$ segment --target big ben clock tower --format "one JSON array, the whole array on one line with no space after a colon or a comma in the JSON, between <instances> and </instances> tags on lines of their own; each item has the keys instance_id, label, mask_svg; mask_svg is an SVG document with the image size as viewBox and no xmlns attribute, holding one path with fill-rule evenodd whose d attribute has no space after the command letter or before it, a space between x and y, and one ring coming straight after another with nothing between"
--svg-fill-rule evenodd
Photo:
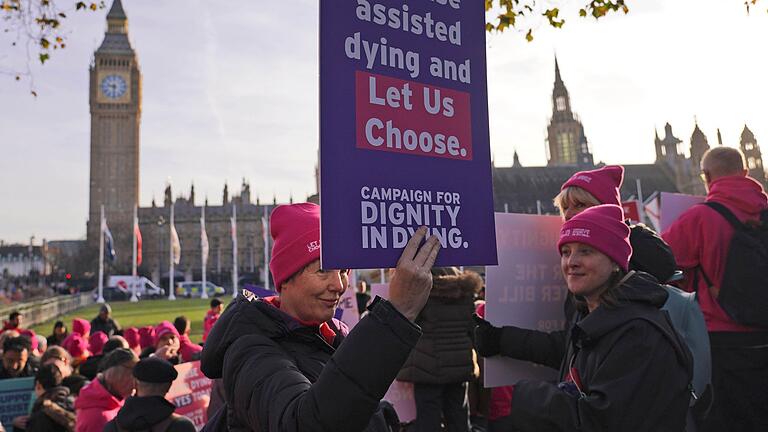
<instances>
[{"instance_id":1,"label":"big ben clock tower","mask_svg":"<svg viewBox=\"0 0 768 432\"><path fill-rule=\"evenodd\" d=\"M107 31L101 45L95 53L94 61L90 68L90 91L89 100L91 117L90 184L89 220L87 226L88 244L98 245L100 221L100 206L104 206L106 217L115 241L119 263L130 262L131 252L133 207L139 202L139 138L141 107L141 75L137 58L128 38L128 21L120 0L114 1L107 15Z\"/></svg>"}]
</instances>

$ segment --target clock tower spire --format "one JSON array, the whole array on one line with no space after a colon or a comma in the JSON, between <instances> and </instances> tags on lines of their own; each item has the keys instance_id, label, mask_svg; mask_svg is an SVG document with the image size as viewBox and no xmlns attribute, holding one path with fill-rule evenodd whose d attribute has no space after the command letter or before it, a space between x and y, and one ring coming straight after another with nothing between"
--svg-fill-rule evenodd
<instances>
[{"instance_id":1,"label":"clock tower spire","mask_svg":"<svg viewBox=\"0 0 768 432\"><path fill-rule=\"evenodd\" d=\"M141 74L137 57L128 37L128 20L121 0L114 0L106 17L107 29L102 43L95 53L94 61L90 68L90 89L89 98L91 121L89 220L87 226L88 242L92 245L99 243L100 209L104 205L106 218L114 238L119 264L130 263L131 253L133 206L139 204L139 138L141 107Z\"/></svg>"},{"instance_id":2,"label":"clock tower spire","mask_svg":"<svg viewBox=\"0 0 768 432\"><path fill-rule=\"evenodd\" d=\"M570 97L567 89L562 79L558 61L555 56L555 80L552 95L552 115L547 132L547 142L549 158L548 166L575 166L581 168L588 168L594 166L593 156L590 151L587 139L585 135L583 126L579 119L572 110Z\"/></svg>"}]
</instances>

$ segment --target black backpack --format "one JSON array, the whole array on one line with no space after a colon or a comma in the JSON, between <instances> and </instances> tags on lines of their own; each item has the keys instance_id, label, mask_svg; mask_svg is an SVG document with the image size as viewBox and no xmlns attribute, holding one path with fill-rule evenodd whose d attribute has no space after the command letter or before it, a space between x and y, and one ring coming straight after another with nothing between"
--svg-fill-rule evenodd
<instances>
[{"instance_id":1,"label":"black backpack","mask_svg":"<svg viewBox=\"0 0 768 432\"><path fill-rule=\"evenodd\" d=\"M728 315L739 324L753 327L768 328L768 268L768 211L762 211L760 221L743 223L723 204L709 201L702 204L714 209L727 220L735 230L728 249L724 277L720 287L714 286L701 267L698 268L705 280L713 296Z\"/></svg>"}]
</instances>

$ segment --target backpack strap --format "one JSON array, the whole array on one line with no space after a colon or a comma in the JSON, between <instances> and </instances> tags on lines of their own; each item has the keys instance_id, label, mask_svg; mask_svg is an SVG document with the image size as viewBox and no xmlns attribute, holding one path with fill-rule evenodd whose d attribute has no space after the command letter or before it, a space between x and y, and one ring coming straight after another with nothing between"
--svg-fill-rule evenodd
<instances>
[{"instance_id":1,"label":"backpack strap","mask_svg":"<svg viewBox=\"0 0 768 432\"><path fill-rule=\"evenodd\" d=\"M707 201L701 204L714 210L719 214L737 231L741 231L745 230L745 226L733 213L733 212L724 205L720 203L712 201ZM720 288L715 286L711 280L704 271L701 265L699 265L695 268L694 287L698 287L698 274L700 273L703 277L707 285L707 287L714 299L718 299Z\"/></svg>"},{"instance_id":2,"label":"backpack strap","mask_svg":"<svg viewBox=\"0 0 768 432\"><path fill-rule=\"evenodd\" d=\"M744 230L744 225L733 213L733 212L724 205L720 203L712 201L707 201L702 204L714 210L727 220L732 227L736 230Z\"/></svg>"},{"instance_id":3,"label":"backpack strap","mask_svg":"<svg viewBox=\"0 0 768 432\"><path fill-rule=\"evenodd\" d=\"M699 400L699 396L695 391L693 384L693 355L689 348L687 343L676 330L668 312L662 311L664 321L668 324L668 330L658 322L650 317L642 316L637 318L649 323L653 326L672 344L677 343L678 347L683 350L682 354L679 349L674 349L677 358L683 362L688 374L688 380L687 389L693 401ZM686 349L690 355L684 355Z\"/></svg>"},{"instance_id":4,"label":"backpack strap","mask_svg":"<svg viewBox=\"0 0 768 432\"><path fill-rule=\"evenodd\" d=\"M694 275L693 284L695 296L695 300L698 302L699 300L698 293L698 289L699 283L698 276L700 273L703 277L706 284L707 289L712 297L716 300L718 299L720 291L720 287L714 285L710 279L706 274L703 269L703 268L700 264L694 268Z\"/></svg>"}]
</instances>

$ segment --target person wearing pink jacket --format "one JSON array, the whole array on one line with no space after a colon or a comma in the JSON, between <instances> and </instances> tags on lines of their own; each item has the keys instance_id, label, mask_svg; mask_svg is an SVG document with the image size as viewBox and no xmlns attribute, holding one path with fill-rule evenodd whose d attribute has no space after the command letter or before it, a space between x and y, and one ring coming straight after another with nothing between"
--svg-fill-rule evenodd
<instances>
[{"instance_id":1,"label":"person wearing pink jacket","mask_svg":"<svg viewBox=\"0 0 768 432\"><path fill-rule=\"evenodd\" d=\"M204 319L204 330L202 339L204 343L205 342L209 333L220 316L224 307L222 303L219 299L215 298L210 301L210 308L206 315Z\"/></svg>"},{"instance_id":2,"label":"person wearing pink jacket","mask_svg":"<svg viewBox=\"0 0 768 432\"><path fill-rule=\"evenodd\" d=\"M198 360L200 357L200 352L203 350L201 346L192 342L189 337L189 334L191 330L191 325L189 319L185 316L182 315L175 318L173 324L179 334L179 353L181 362L188 362Z\"/></svg>"},{"instance_id":3,"label":"person wearing pink jacket","mask_svg":"<svg viewBox=\"0 0 768 432\"><path fill-rule=\"evenodd\" d=\"M113 419L123 405L126 398L133 394L135 383L132 373L133 368L139 360L131 350L119 348L107 354L102 363L103 372L98 374L96 378L87 385L81 389L79 396L75 402L76 416L76 432L101 432L107 422Z\"/></svg>"},{"instance_id":4,"label":"person wearing pink jacket","mask_svg":"<svg viewBox=\"0 0 768 432\"><path fill-rule=\"evenodd\" d=\"M706 205L695 205L682 214L662 235L672 249L678 264L684 271L685 278L681 287L690 292L696 292L710 336L712 359L713 406L700 431L730 430L749 431L768 430L768 393L764 390L768 379L768 330L749 327L736 322L720 305L710 289L707 279L713 287L722 287L730 244L735 232L733 226L714 209ZM702 158L701 169L708 192L706 201L722 204L741 222L759 221L761 213L768 208L768 199L760 183L749 177L743 154L736 148L718 147L708 151Z\"/></svg>"}]
</instances>

